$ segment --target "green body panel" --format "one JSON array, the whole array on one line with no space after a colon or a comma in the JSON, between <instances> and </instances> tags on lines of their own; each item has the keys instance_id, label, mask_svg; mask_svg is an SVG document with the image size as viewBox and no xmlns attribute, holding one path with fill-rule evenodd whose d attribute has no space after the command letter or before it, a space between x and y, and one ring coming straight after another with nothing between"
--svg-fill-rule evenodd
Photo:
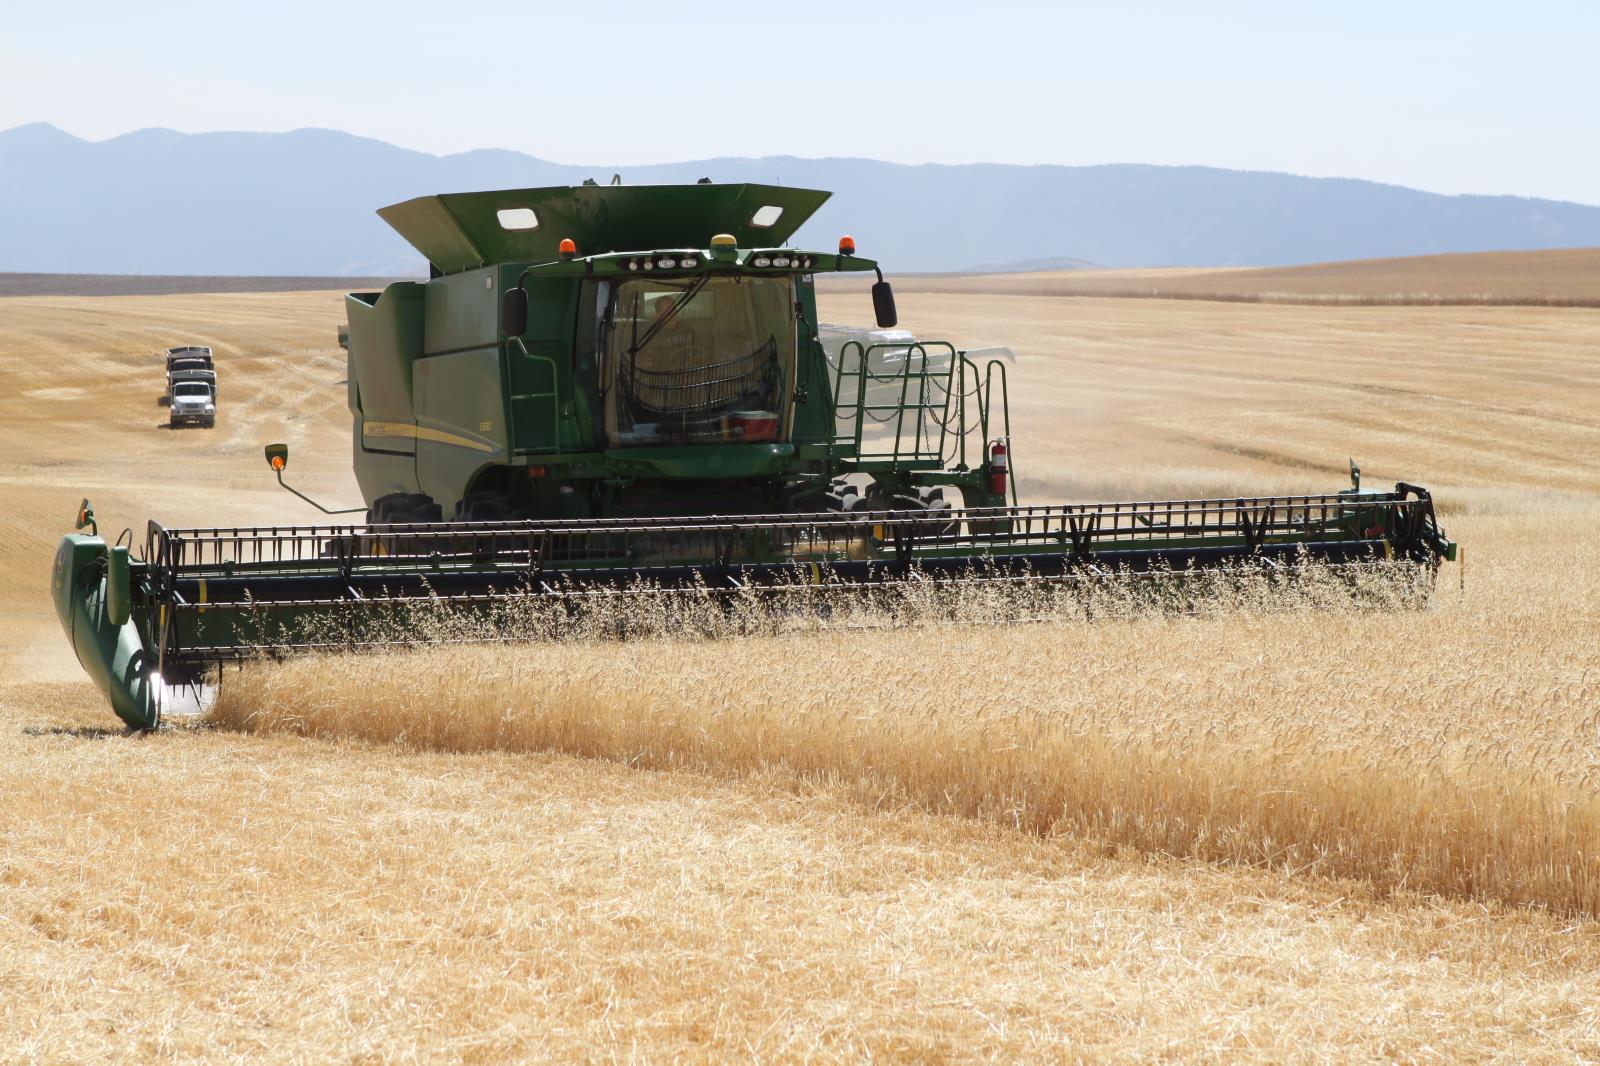
<instances>
[{"instance_id":1,"label":"green body panel","mask_svg":"<svg viewBox=\"0 0 1600 1066\"><path fill-rule=\"evenodd\" d=\"M413 445L409 437L385 432L382 440L368 439L361 431L361 421L407 425L415 425L412 365L423 349L425 302L425 287L419 283L405 282L390 285L382 294L352 294L345 299L349 318L348 375L352 413L357 417L357 443L389 452L411 453Z\"/></svg>"},{"instance_id":2,"label":"green body panel","mask_svg":"<svg viewBox=\"0 0 1600 1066\"><path fill-rule=\"evenodd\" d=\"M52 597L59 618L82 667L107 698L117 716L132 728L155 728L159 719L157 663L129 613L133 595L126 548L109 549L98 535L70 534L61 540L52 571ZM119 563L111 563L111 556L120 556Z\"/></svg>"},{"instance_id":3,"label":"green body panel","mask_svg":"<svg viewBox=\"0 0 1600 1066\"><path fill-rule=\"evenodd\" d=\"M390 494L403 494L420 492L420 488L417 480L415 456L411 453L399 454L372 451L362 448L362 438L358 435L354 439L353 462L359 486L367 503Z\"/></svg>"},{"instance_id":4,"label":"green body panel","mask_svg":"<svg viewBox=\"0 0 1600 1066\"><path fill-rule=\"evenodd\" d=\"M345 299L348 318L347 357L347 401L353 417L352 449L354 470L366 501L391 494L417 492L414 435L393 432L393 427L415 427L412 364L422 352L426 286L412 282L393 283L382 293L354 293ZM368 433L368 422L373 429L382 433Z\"/></svg>"},{"instance_id":5,"label":"green body panel","mask_svg":"<svg viewBox=\"0 0 1600 1066\"><path fill-rule=\"evenodd\" d=\"M619 449L605 453L608 470L619 476L688 479L742 478L779 475L793 470L794 446L788 443L719 445L712 448L690 445Z\"/></svg>"},{"instance_id":6,"label":"green body panel","mask_svg":"<svg viewBox=\"0 0 1600 1066\"><path fill-rule=\"evenodd\" d=\"M423 355L428 357L471 348L489 347L498 343L498 305L500 297L496 270L486 269L434 279L426 284Z\"/></svg>"},{"instance_id":7,"label":"green body panel","mask_svg":"<svg viewBox=\"0 0 1600 1066\"><path fill-rule=\"evenodd\" d=\"M452 504L468 491L478 472L487 465L508 463L508 458L502 363L499 347L488 347L419 359L414 367L417 411L416 469L419 489L437 501Z\"/></svg>"}]
</instances>

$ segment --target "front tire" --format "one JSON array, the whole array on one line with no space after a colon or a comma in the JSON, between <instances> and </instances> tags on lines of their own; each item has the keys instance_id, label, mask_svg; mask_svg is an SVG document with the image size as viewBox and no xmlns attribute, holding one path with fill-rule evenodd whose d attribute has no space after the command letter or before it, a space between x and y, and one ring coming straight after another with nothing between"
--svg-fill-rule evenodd
<instances>
[{"instance_id":1,"label":"front tire","mask_svg":"<svg viewBox=\"0 0 1600 1066\"><path fill-rule=\"evenodd\" d=\"M368 523L372 525L437 523L443 521L442 508L427 495L418 493L394 493L379 498L373 502L368 511Z\"/></svg>"}]
</instances>

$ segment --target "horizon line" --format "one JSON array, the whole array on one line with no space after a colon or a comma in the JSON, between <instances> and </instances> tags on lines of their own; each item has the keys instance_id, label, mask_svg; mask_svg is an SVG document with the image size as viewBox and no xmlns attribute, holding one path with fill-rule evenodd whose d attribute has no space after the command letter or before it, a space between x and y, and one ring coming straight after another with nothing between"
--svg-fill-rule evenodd
<instances>
[{"instance_id":1,"label":"horizon line","mask_svg":"<svg viewBox=\"0 0 1600 1066\"><path fill-rule=\"evenodd\" d=\"M1076 164L1054 163L1012 163L977 160L957 163L934 161L908 162L864 156L731 155L630 164L572 163L549 159L512 148L484 146L454 152L438 153L332 127L300 126L282 130L216 129L187 131L163 126L138 127L97 140L78 135L49 120L35 120L0 130L0 137L23 130L41 126L83 144L98 146L142 133L163 133L188 138L231 135L279 137L302 133L326 133L442 160L463 157L479 153L503 153L522 157L545 165L583 170L624 172L628 167L643 168L668 167L726 160L748 162L775 159L790 159L806 162L861 162L911 169L927 167L991 167L1021 170L1042 169L1075 170L1134 167L1169 170L1204 170L1230 173L1290 177L1309 181L1352 182L1449 198L1510 199L1585 207L1600 208L1599 203L1512 192L1442 192L1392 181L1346 175L1313 174L1284 170L1232 167L1206 163L1154 163L1129 161Z\"/></svg>"}]
</instances>

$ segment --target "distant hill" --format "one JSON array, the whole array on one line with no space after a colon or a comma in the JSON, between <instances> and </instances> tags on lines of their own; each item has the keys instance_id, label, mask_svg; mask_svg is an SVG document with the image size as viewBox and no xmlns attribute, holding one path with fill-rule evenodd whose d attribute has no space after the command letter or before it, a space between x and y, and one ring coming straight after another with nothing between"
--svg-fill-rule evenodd
<instances>
[{"instance_id":1,"label":"distant hill","mask_svg":"<svg viewBox=\"0 0 1600 1066\"><path fill-rule=\"evenodd\" d=\"M623 168L563 165L500 149L434 156L335 131L185 134L152 128L91 144L44 123L0 132L0 271L228 275L402 275L423 269L415 253L372 212L380 206L423 193L605 181L618 169L629 184L696 180L763 181L831 189L836 195L798 236L800 243L826 248L846 231L893 272L959 271L978 263L1021 265L1036 260L1080 260L1106 267L1279 265L1386 256L1600 245L1600 207L1508 196L1444 196L1373 182L1197 167L1104 166L904 165L859 159L731 158Z\"/></svg>"}]
</instances>

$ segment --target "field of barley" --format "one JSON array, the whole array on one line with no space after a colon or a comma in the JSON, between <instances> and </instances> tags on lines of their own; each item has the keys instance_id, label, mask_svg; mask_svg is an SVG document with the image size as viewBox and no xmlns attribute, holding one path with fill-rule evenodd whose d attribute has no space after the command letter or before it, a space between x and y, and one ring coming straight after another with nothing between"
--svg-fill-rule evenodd
<instances>
[{"instance_id":1,"label":"field of barley","mask_svg":"<svg viewBox=\"0 0 1600 1066\"><path fill-rule=\"evenodd\" d=\"M1158 268L1088 269L988 275L920 275L901 280L900 291L924 293L1035 295L1293 304L1320 306L1500 306L1600 307L1600 249L1577 248L1528 252L1503 251L1392 258L1256 268ZM821 285L840 292L848 288L850 282L824 278Z\"/></svg>"},{"instance_id":2,"label":"field of barley","mask_svg":"<svg viewBox=\"0 0 1600 1066\"><path fill-rule=\"evenodd\" d=\"M1600 310L1546 306L1331 306L1055 296L1024 278L1002 292L901 288L901 320L922 336L1013 347L1014 458L1025 498L1087 500L1337 489L1353 456L1369 484L1410 480L1434 489L1447 530L1466 547L1423 609L1245 586L1182 615L1115 600L1041 624L831 628L728 639L600 640L298 661L229 672L210 720L128 737L78 673L44 597L52 547L83 494L94 498L103 525L311 517L270 484L259 442L290 439L298 483L333 502L351 498L336 294L0 298L0 419L8 503L0 535L0 1046L21 1061L889 1060L1586 1061L1600 1052L1600 419ZM216 345L230 400L214 433L158 430L156 350L181 341ZM871 315L865 291L829 292L823 318L859 322ZM1433 289L1495 287L1448 260L1434 266Z\"/></svg>"}]
</instances>

